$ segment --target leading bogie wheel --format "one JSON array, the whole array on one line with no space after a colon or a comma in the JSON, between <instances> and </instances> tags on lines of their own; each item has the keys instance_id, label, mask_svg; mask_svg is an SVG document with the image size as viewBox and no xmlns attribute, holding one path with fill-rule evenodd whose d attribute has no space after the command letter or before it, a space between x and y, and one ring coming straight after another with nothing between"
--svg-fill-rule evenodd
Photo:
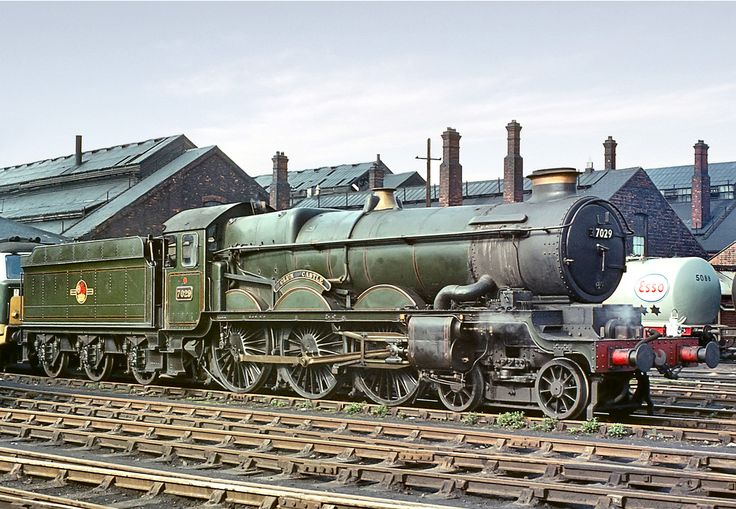
<instances>
[{"instance_id":1,"label":"leading bogie wheel","mask_svg":"<svg viewBox=\"0 0 736 509\"><path fill-rule=\"evenodd\" d=\"M443 405L448 409L455 412L462 412L475 410L482 402L484 397L485 386L483 374L480 368L476 366L459 380L450 384L442 383L438 384L438 396Z\"/></svg>"},{"instance_id":2,"label":"leading bogie wheel","mask_svg":"<svg viewBox=\"0 0 736 509\"><path fill-rule=\"evenodd\" d=\"M272 370L271 365L267 364L241 361L239 355L270 355L272 344L272 333L270 328L257 326L251 327L239 324L233 325L226 324L222 326L219 339L215 340L210 350L210 365L212 374L223 387L232 392L241 393L253 392L261 388L267 382Z\"/></svg>"},{"instance_id":3,"label":"leading bogie wheel","mask_svg":"<svg viewBox=\"0 0 736 509\"><path fill-rule=\"evenodd\" d=\"M540 368L535 384L535 395L539 406L546 415L552 418L560 420L574 418L580 415L587 405L590 398L589 381L577 363L569 359L563 358L556 358L549 361Z\"/></svg>"}]
</instances>

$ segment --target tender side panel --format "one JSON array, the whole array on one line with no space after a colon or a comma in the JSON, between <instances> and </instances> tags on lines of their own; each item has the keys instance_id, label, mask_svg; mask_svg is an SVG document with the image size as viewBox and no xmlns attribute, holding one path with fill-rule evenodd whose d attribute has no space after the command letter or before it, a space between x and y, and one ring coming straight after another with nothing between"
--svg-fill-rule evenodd
<instances>
[{"instance_id":1,"label":"tender side panel","mask_svg":"<svg viewBox=\"0 0 736 509\"><path fill-rule=\"evenodd\" d=\"M25 299L24 321L27 325L40 324L86 324L97 325L112 324L124 326L154 326L154 267L145 259L142 238L110 240L106 245L99 242L80 243L66 246L54 246L44 249L36 249L30 259L24 265L25 277L23 286Z\"/></svg>"}]
</instances>

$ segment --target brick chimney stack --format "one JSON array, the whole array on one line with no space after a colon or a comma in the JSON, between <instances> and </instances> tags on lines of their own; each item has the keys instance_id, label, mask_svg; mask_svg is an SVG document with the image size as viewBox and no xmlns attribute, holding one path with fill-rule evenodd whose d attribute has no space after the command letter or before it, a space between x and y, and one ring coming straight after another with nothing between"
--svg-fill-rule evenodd
<instances>
[{"instance_id":1,"label":"brick chimney stack","mask_svg":"<svg viewBox=\"0 0 736 509\"><path fill-rule=\"evenodd\" d=\"M284 210L290 208L290 186L288 180L288 157L282 152L278 152L272 157L273 167L273 176L272 183L270 187L270 206L277 210Z\"/></svg>"},{"instance_id":2,"label":"brick chimney stack","mask_svg":"<svg viewBox=\"0 0 736 509\"><path fill-rule=\"evenodd\" d=\"M82 163L82 136L80 135L76 135L75 142L75 160L76 166L80 166Z\"/></svg>"},{"instance_id":3,"label":"brick chimney stack","mask_svg":"<svg viewBox=\"0 0 736 509\"><path fill-rule=\"evenodd\" d=\"M385 173L383 165L380 158L380 154L377 154L376 161L374 162L369 170L369 189L382 188L384 185L384 177Z\"/></svg>"},{"instance_id":4,"label":"brick chimney stack","mask_svg":"<svg viewBox=\"0 0 736 509\"><path fill-rule=\"evenodd\" d=\"M446 131L442 134L443 144L443 155L442 162L440 166L439 199L440 206L445 207L462 205L463 201L462 184L462 167L459 160L459 141L461 136L455 129L448 127Z\"/></svg>"},{"instance_id":5,"label":"brick chimney stack","mask_svg":"<svg viewBox=\"0 0 736 509\"><path fill-rule=\"evenodd\" d=\"M604 150L604 170L616 170L616 149L617 143L611 136L607 136L609 137L603 142Z\"/></svg>"},{"instance_id":6,"label":"brick chimney stack","mask_svg":"<svg viewBox=\"0 0 736 509\"><path fill-rule=\"evenodd\" d=\"M505 203L523 202L523 160L520 154L520 132L522 127L516 120L512 120L506 127L508 134L508 144L507 155L504 159L504 190L503 197Z\"/></svg>"},{"instance_id":7,"label":"brick chimney stack","mask_svg":"<svg viewBox=\"0 0 736 509\"><path fill-rule=\"evenodd\" d=\"M708 172L708 145L703 140L699 140L694 146L694 172L692 180L691 198L692 212L692 229L699 229L708 224L710 217L710 178Z\"/></svg>"}]
</instances>

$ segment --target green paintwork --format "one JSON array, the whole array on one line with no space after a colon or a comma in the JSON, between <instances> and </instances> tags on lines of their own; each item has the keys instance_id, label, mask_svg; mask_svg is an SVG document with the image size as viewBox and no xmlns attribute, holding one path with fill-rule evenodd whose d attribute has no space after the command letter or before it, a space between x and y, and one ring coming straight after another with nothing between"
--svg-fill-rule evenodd
<instances>
[{"instance_id":1,"label":"green paintwork","mask_svg":"<svg viewBox=\"0 0 736 509\"><path fill-rule=\"evenodd\" d=\"M201 271L172 272L166 274L166 314L169 327L197 325L203 306L203 296L204 288Z\"/></svg>"},{"instance_id":2,"label":"green paintwork","mask_svg":"<svg viewBox=\"0 0 736 509\"><path fill-rule=\"evenodd\" d=\"M253 214L253 206L249 203L233 203L229 204L186 210L179 213L172 217L164 223L165 229L165 233L179 232L197 230L204 230L214 223L221 222L233 217L245 216Z\"/></svg>"},{"instance_id":3,"label":"green paintwork","mask_svg":"<svg viewBox=\"0 0 736 509\"><path fill-rule=\"evenodd\" d=\"M306 288L294 288L283 294L275 304L275 308L282 311L287 310L297 310L302 311L331 309L329 304L320 293L313 289L304 287Z\"/></svg>"},{"instance_id":4,"label":"green paintwork","mask_svg":"<svg viewBox=\"0 0 736 509\"><path fill-rule=\"evenodd\" d=\"M334 285L361 292L375 285L388 282L399 287L415 289L428 302L446 284L466 284L470 282L469 265L471 240L438 241L409 243L401 240L404 236L451 233L475 230L468 222L480 212L478 207L452 207L432 209L410 209L399 212L388 210L368 212L313 209L297 209L236 219L226 226L224 242L226 246L242 245L246 246L293 245L295 249L288 248L258 252L247 248L240 254L244 270L276 280L294 269L309 269L332 279L349 276L345 283ZM337 246L318 249L310 248L311 242L335 241ZM347 250L340 244L347 239L365 242L350 246ZM371 243L374 238L394 238L390 243Z\"/></svg>"},{"instance_id":5,"label":"green paintwork","mask_svg":"<svg viewBox=\"0 0 736 509\"><path fill-rule=\"evenodd\" d=\"M0 303L2 303L2 307L0 309L0 324L8 324L8 306L10 301L10 297L13 295L13 291L19 289L19 284L16 282L4 281L0 281Z\"/></svg>"},{"instance_id":6,"label":"green paintwork","mask_svg":"<svg viewBox=\"0 0 736 509\"><path fill-rule=\"evenodd\" d=\"M226 292L225 295L226 310L230 312L257 311L264 309L264 306L257 297L248 291L240 289L233 289Z\"/></svg>"},{"instance_id":7,"label":"green paintwork","mask_svg":"<svg viewBox=\"0 0 736 509\"><path fill-rule=\"evenodd\" d=\"M421 299L410 290L406 290L395 287L391 285L378 285L367 290L357 299L353 307L356 310L387 309L400 309L412 306L421 305Z\"/></svg>"},{"instance_id":8,"label":"green paintwork","mask_svg":"<svg viewBox=\"0 0 736 509\"><path fill-rule=\"evenodd\" d=\"M69 324L90 322L131 326L154 326L155 269L148 255L148 240L138 237L128 238L39 247L23 259L24 276L23 291L25 301L24 310L24 321L27 325L42 324Z\"/></svg>"}]
</instances>

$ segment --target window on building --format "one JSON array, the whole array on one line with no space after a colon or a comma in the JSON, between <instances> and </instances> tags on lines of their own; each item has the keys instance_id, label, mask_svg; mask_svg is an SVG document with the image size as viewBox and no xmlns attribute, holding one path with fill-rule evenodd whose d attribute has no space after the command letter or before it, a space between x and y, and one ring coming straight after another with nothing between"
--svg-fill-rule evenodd
<instances>
[{"instance_id":1,"label":"window on building","mask_svg":"<svg viewBox=\"0 0 736 509\"><path fill-rule=\"evenodd\" d=\"M634 215L631 227L634 233L631 239L630 250L629 254L635 256L647 256L648 252L647 245L647 238L648 216L642 213L638 213Z\"/></svg>"},{"instance_id":2,"label":"window on building","mask_svg":"<svg viewBox=\"0 0 736 509\"><path fill-rule=\"evenodd\" d=\"M194 234L184 234L182 237L182 267L194 267L197 263L197 236Z\"/></svg>"},{"instance_id":3,"label":"window on building","mask_svg":"<svg viewBox=\"0 0 736 509\"><path fill-rule=\"evenodd\" d=\"M727 185L711 186L710 194L712 198L723 199L734 199L734 184L725 184Z\"/></svg>"},{"instance_id":4,"label":"window on building","mask_svg":"<svg viewBox=\"0 0 736 509\"><path fill-rule=\"evenodd\" d=\"M691 202L691 188L683 188L681 189L667 189L663 190L663 194L666 199L670 202Z\"/></svg>"},{"instance_id":5,"label":"window on building","mask_svg":"<svg viewBox=\"0 0 736 509\"><path fill-rule=\"evenodd\" d=\"M644 252L645 238L642 236L636 236L636 235L632 237L632 250L631 254L634 256L644 256Z\"/></svg>"}]
</instances>

